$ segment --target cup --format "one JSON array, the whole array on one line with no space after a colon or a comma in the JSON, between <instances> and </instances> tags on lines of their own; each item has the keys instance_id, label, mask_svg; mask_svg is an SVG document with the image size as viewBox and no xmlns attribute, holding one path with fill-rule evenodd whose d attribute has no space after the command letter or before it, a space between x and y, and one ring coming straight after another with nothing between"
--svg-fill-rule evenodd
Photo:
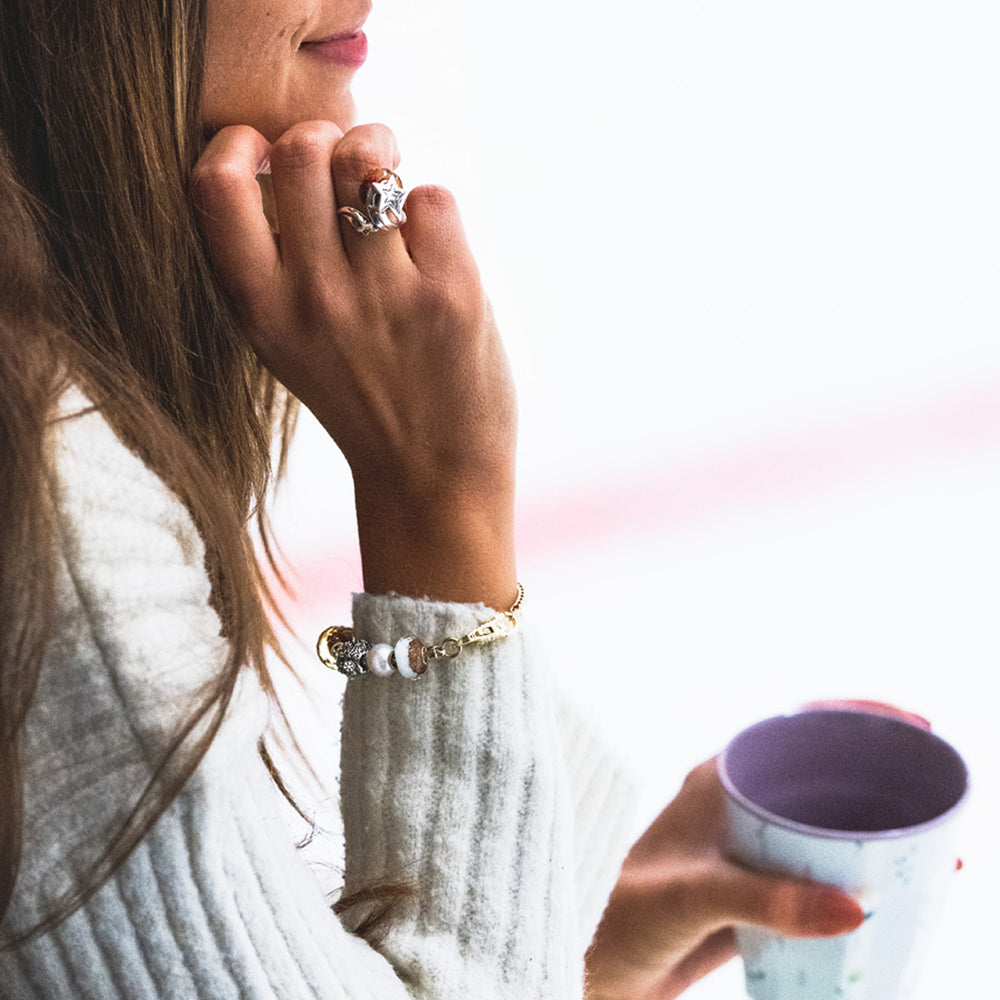
<instances>
[{"instance_id":1,"label":"cup","mask_svg":"<svg viewBox=\"0 0 1000 1000\"><path fill-rule=\"evenodd\" d=\"M949 744L927 730L894 718L857 711L815 710L764 720L738 734L724 751L719 768L726 795L731 854L754 869L781 872L835 885L859 899L867 915L865 923L849 934L823 939L791 939L751 925L737 928L737 943L745 965L746 992L754 1000L896 1000L905 996L919 953L941 904L949 873L955 870L954 821L968 790L968 773L962 758Z\"/></svg>"}]
</instances>

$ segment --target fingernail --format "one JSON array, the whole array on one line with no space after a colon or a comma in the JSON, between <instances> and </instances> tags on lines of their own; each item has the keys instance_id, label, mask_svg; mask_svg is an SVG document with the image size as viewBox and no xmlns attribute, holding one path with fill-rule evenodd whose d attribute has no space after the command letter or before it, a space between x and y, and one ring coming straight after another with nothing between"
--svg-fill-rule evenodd
<instances>
[{"instance_id":1,"label":"fingernail","mask_svg":"<svg viewBox=\"0 0 1000 1000\"><path fill-rule=\"evenodd\" d=\"M829 935L846 933L855 929L865 922L868 916L859 902L839 892L834 892L825 895L818 900L819 904L815 912L815 922L818 932Z\"/></svg>"}]
</instances>

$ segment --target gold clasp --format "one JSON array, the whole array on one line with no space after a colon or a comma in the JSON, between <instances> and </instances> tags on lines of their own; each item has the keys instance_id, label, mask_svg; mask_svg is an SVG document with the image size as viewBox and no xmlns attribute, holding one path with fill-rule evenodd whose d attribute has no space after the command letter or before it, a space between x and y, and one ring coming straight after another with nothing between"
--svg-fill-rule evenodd
<instances>
[{"instance_id":1,"label":"gold clasp","mask_svg":"<svg viewBox=\"0 0 1000 1000\"><path fill-rule=\"evenodd\" d=\"M513 633L516 626L516 620L511 613L502 613L477 628L459 640L462 645L479 642L487 642L506 637Z\"/></svg>"}]
</instances>

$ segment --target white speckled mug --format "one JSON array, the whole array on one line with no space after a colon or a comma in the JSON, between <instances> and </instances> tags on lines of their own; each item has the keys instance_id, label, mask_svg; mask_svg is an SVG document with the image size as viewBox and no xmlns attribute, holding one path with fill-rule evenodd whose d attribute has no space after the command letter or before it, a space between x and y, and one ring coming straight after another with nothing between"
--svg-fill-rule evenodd
<instances>
[{"instance_id":1,"label":"white speckled mug","mask_svg":"<svg viewBox=\"0 0 1000 1000\"><path fill-rule=\"evenodd\" d=\"M955 867L953 820L967 792L968 774L963 760L951 746L929 731L893 718L855 711L819 710L772 718L748 728L732 740L719 763L726 794L732 854L756 869L784 872L836 885L859 899L869 917L855 932L829 939L786 939L757 927L738 927L737 940L745 967L747 995L757 1000L901 1000L913 970L914 959L940 905L948 875Z\"/></svg>"}]
</instances>

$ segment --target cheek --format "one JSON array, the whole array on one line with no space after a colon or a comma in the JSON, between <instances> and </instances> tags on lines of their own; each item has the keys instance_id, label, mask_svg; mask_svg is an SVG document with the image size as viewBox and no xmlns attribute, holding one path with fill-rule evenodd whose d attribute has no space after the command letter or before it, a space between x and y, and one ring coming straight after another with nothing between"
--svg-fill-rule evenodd
<instances>
[{"instance_id":1,"label":"cheek","mask_svg":"<svg viewBox=\"0 0 1000 1000\"><path fill-rule=\"evenodd\" d=\"M346 130L354 124L355 108L350 88L353 69L330 66L296 49L310 22L301 0L265 0L209 0L205 75L202 93L200 121L206 136L229 124L251 125L272 142L292 125L305 120L329 120Z\"/></svg>"},{"instance_id":2,"label":"cheek","mask_svg":"<svg viewBox=\"0 0 1000 1000\"><path fill-rule=\"evenodd\" d=\"M214 131L229 124L248 124L256 126L255 120L266 114L269 107L284 90L285 68L280 61L272 59L252 60L245 58L234 60L216 60L207 64L201 102L201 119L205 130Z\"/></svg>"},{"instance_id":3,"label":"cheek","mask_svg":"<svg viewBox=\"0 0 1000 1000\"><path fill-rule=\"evenodd\" d=\"M204 127L212 130L227 124L243 123L252 124L247 117L284 91L294 51L292 41L295 28L291 10L288 19L280 20L268 9L273 5L263 0L209 0L204 78L201 102L201 117Z\"/></svg>"}]
</instances>

